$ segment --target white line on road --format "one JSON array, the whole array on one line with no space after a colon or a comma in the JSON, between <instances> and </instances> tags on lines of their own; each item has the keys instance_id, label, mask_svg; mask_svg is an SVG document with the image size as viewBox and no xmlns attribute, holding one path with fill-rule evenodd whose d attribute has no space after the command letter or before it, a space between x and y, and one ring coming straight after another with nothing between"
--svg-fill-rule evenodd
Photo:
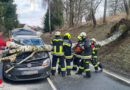
<instances>
[{"instance_id":1,"label":"white line on road","mask_svg":"<svg viewBox=\"0 0 130 90\"><path fill-rule=\"evenodd\" d=\"M106 72L105 73L114 77L118 79L127 83L128 84L130 84L130 80L124 77L118 75L109 71L105 70L102 72Z\"/></svg>"},{"instance_id":2,"label":"white line on road","mask_svg":"<svg viewBox=\"0 0 130 90\"><path fill-rule=\"evenodd\" d=\"M52 79L48 78L47 79L53 90L57 90L55 86L51 80Z\"/></svg>"},{"instance_id":3,"label":"white line on road","mask_svg":"<svg viewBox=\"0 0 130 90\"><path fill-rule=\"evenodd\" d=\"M103 69L103 72L118 79L128 84L130 84L130 79L128 79L119 75L118 75L115 73L109 71L105 69ZM92 65L90 64L90 66L94 66Z\"/></svg>"}]
</instances>

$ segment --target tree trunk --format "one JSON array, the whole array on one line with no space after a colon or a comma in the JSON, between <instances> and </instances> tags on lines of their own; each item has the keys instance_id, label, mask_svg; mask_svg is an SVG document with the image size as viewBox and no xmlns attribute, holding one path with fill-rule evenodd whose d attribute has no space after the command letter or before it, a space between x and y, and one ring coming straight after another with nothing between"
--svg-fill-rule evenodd
<instances>
[{"instance_id":1,"label":"tree trunk","mask_svg":"<svg viewBox=\"0 0 130 90\"><path fill-rule=\"evenodd\" d=\"M81 23L80 22L80 19L81 15L80 17L81 11L81 4L82 0L80 0L79 3L78 13L78 17L77 24Z\"/></svg>"},{"instance_id":2,"label":"tree trunk","mask_svg":"<svg viewBox=\"0 0 130 90\"><path fill-rule=\"evenodd\" d=\"M69 27L72 27L73 25L73 2L74 1L70 0L70 14L69 19L70 17L69 21L70 19L69 23Z\"/></svg>"},{"instance_id":3,"label":"tree trunk","mask_svg":"<svg viewBox=\"0 0 130 90\"><path fill-rule=\"evenodd\" d=\"M118 0L116 0L115 3L114 14L115 16L117 12Z\"/></svg>"},{"instance_id":4,"label":"tree trunk","mask_svg":"<svg viewBox=\"0 0 130 90\"><path fill-rule=\"evenodd\" d=\"M48 4L49 16L48 20L49 18L48 22L49 20L49 30L50 34L52 34L51 29L51 17L50 4L50 0L48 0Z\"/></svg>"},{"instance_id":5,"label":"tree trunk","mask_svg":"<svg viewBox=\"0 0 130 90\"><path fill-rule=\"evenodd\" d=\"M93 8L93 0L91 0L91 12L93 24L93 27L96 27L97 22L96 21L95 14Z\"/></svg>"},{"instance_id":6,"label":"tree trunk","mask_svg":"<svg viewBox=\"0 0 130 90\"><path fill-rule=\"evenodd\" d=\"M96 21L95 15L93 10L92 8L91 14L92 12L92 17L93 23L93 27L96 27L97 22Z\"/></svg>"},{"instance_id":7,"label":"tree trunk","mask_svg":"<svg viewBox=\"0 0 130 90\"><path fill-rule=\"evenodd\" d=\"M129 13L128 4L126 0L122 0L124 1L124 5L127 17L128 17Z\"/></svg>"},{"instance_id":8,"label":"tree trunk","mask_svg":"<svg viewBox=\"0 0 130 90\"><path fill-rule=\"evenodd\" d=\"M107 0L105 0L104 5L104 12L103 23L106 24L106 17L107 5Z\"/></svg>"}]
</instances>

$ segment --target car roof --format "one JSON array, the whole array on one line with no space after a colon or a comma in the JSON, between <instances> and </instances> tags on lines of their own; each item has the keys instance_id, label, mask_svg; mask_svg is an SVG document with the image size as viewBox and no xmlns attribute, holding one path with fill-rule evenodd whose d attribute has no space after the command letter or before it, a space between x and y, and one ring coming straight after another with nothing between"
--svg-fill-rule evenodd
<instances>
[{"instance_id":1,"label":"car roof","mask_svg":"<svg viewBox=\"0 0 130 90\"><path fill-rule=\"evenodd\" d=\"M18 28L13 30L12 29L11 34L12 36L23 35L28 35L31 36L29 35L33 36L37 36L37 35L36 31L30 29ZM27 33L26 34L26 32L27 32ZM29 32L29 33L28 34L28 32Z\"/></svg>"},{"instance_id":2,"label":"car roof","mask_svg":"<svg viewBox=\"0 0 130 90\"><path fill-rule=\"evenodd\" d=\"M18 35L12 38L17 39L42 39L38 36L34 36L22 35Z\"/></svg>"}]
</instances>

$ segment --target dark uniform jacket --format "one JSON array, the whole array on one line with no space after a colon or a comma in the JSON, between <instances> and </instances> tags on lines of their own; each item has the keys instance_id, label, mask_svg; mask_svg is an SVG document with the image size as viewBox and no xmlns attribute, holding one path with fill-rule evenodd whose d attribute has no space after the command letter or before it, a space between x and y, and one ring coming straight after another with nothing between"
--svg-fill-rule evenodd
<instances>
[{"instance_id":1,"label":"dark uniform jacket","mask_svg":"<svg viewBox=\"0 0 130 90\"><path fill-rule=\"evenodd\" d=\"M81 43L83 51L82 54L84 56L88 56L92 54L91 46L90 41L88 38L89 37L85 37L82 41L82 45Z\"/></svg>"},{"instance_id":2,"label":"dark uniform jacket","mask_svg":"<svg viewBox=\"0 0 130 90\"><path fill-rule=\"evenodd\" d=\"M97 56L97 48L96 43L93 43L91 46L92 50L92 54L93 56Z\"/></svg>"},{"instance_id":3,"label":"dark uniform jacket","mask_svg":"<svg viewBox=\"0 0 130 90\"><path fill-rule=\"evenodd\" d=\"M70 39L67 38L69 37L64 37L63 44L64 55L67 56L71 56L72 55L71 46L72 48L72 43Z\"/></svg>"},{"instance_id":4,"label":"dark uniform jacket","mask_svg":"<svg viewBox=\"0 0 130 90\"><path fill-rule=\"evenodd\" d=\"M58 56L64 56L63 47L63 39L59 36L57 36L52 40L51 44L53 47L52 54Z\"/></svg>"}]
</instances>

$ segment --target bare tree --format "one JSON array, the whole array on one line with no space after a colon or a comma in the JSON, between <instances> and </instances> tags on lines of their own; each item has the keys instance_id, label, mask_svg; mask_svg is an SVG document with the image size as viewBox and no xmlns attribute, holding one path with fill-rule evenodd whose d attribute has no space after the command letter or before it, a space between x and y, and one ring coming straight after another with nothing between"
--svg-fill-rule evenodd
<instances>
[{"instance_id":1,"label":"bare tree","mask_svg":"<svg viewBox=\"0 0 130 90\"><path fill-rule=\"evenodd\" d=\"M124 12L125 8L124 10L124 0L108 0L109 8L109 14L111 15L115 15L120 12Z\"/></svg>"},{"instance_id":2,"label":"bare tree","mask_svg":"<svg viewBox=\"0 0 130 90\"><path fill-rule=\"evenodd\" d=\"M126 0L123 0L126 13L127 17L129 14L129 9L128 4Z\"/></svg>"},{"instance_id":3,"label":"bare tree","mask_svg":"<svg viewBox=\"0 0 130 90\"><path fill-rule=\"evenodd\" d=\"M106 17L107 5L107 0L105 0L104 5L104 11L103 22L105 25L106 21Z\"/></svg>"},{"instance_id":4,"label":"bare tree","mask_svg":"<svg viewBox=\"0 0 130 90\"><path fill-rule=\"evenodd\" d=\"M51 11L50 6L50 0L48 0L48 6L49 14L49 18L48 17L49 21L48 19L49 23L49 30L50 34L52 34L51 29L51 22L50 18L51 19L50 15L51 17L51 13L50 9Z\"/></svg>"},{"instance_id":5,"label":"bare tree","mask_svg":"<svg viewBox=\"0 0 130 90\"><path fill-rule=\"evenodd\" d=\"M69 16L70 20L69 24L71 28L74 24L73 21L73 15L74 17L73 13L74 15L73 10L73 0L70 0L69 7L70 11Z\"/></svg>"}]
</instances>

